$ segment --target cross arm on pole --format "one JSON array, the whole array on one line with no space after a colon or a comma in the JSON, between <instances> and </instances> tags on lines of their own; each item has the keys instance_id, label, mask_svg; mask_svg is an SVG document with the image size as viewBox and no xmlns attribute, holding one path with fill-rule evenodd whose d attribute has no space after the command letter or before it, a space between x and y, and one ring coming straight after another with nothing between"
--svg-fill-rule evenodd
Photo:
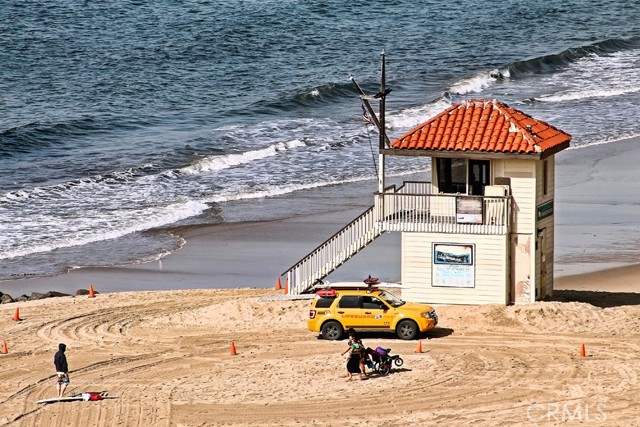
<instances>
[{"instance_id":1,"label":"cross arm on pole","mask_svg":"<svg viewBox=\"0 0 640 427\"><path fill-rule=\"evenodd\" d=\"M358 92L363 103L368 113L376 127L379 129L380 134L384 136L384 140L388 148L390 146L390 142L387 136L385 131L382 127L380 121L374 111L369 101L370 100L376 99L376 100L386 96L392 89L385 90L384 93L379 93L375 95L367 95L354 78L351 74L349 77Z\"/></svg>"}]
</instances>

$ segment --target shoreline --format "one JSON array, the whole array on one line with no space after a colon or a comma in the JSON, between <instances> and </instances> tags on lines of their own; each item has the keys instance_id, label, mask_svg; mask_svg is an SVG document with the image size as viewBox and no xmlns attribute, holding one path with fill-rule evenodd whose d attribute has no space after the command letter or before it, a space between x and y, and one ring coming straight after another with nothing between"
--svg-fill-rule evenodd
<instances>
[{"instance_id":1,"label":"shoreline","mask_svg":"<svg viewBox=\"0 0 640 427\"><path fill-rule=\"evenodd\" d=\"M57 276L13 279L0 282L0 291L15 297L24 293L55 291L73 294L78 289L87 289L91 283L100 292L212 288L273 287L278 276L302 257L372 205L377 183L371 180L301 191L258 202L257 207L290 207L288 218L247 222L227 222L213 225L177 227L171 230L185 240L183 247L156 261L120 266L78 268ZM640 198L634 188L640 180L640 173L635 167L640 161L640 137L612 143L565 150L556 156L555 235L555 288L560 289L568 283L580 283L572 277L640 264L640 218L635 214ZM386 233L329 276L329 281L346 280L372 275L390 281L400 281L400 233ZM257 206L235 201L224 206L225 217L232 221L244 209ZM403 180L424 178L423 173L389 179L387 185L399 183Z\"/></svg>"},{"instance_id":2,"label":"shoreline","mask_svg":"<svg viewBox=\"0 0 640 427\"><path fill-rule=\"evenodd\" d=\"M640 171L636 168L640 161L640 136L616 142L566 150L557 155L556 170L555 273L564 276L613 268L640 263L640 218L637 214L637 207L640 203L640 196L636 188L640 178Z\"/></svg>"},{"instance_id":3,"label":"shoreline","mask_svg":"<svg viewBox=\"0 0 640 427\"><path fill-rule=\"evenodd\" d=\"M631 293L640 293L640 263L633 264L576 274L557 277L554 284L554 290L564 290L602 292Z\"/></svg>"}]
</instances>

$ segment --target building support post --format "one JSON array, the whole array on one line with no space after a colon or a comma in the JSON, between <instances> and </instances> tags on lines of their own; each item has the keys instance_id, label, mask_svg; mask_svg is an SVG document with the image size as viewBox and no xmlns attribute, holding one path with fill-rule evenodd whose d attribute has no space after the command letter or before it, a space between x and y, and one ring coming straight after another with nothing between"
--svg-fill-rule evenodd
<instances>
[{"instance_id":1,"label":"building support post","mask_svg":"<svg viewBox=\"0 0 640 427\"><path fill-rule=\"evenodd\" d=\"M379 150L378 191L380 194L384 193L385 187L385 155L382 153L385 148L385 143L387 142L385 128L385 99L387 95L385 85L385 53L383 49L381 56L381 78L380 89L379 96L380 103L379 110L380 117L379 124Z\"/></svg>"}]
</instances>

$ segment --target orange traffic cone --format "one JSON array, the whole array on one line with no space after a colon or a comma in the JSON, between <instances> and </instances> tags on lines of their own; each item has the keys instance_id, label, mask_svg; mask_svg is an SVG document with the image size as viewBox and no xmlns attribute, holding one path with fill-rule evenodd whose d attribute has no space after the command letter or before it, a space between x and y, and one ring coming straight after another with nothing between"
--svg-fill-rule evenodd
<instances>
[{"instance_id":1,"label":"orange traffic cone","mask_svg":"<svg viewBox=\"0 0 640 427\"><path fill-rule=\"evenodd\" d=\"M94 298L95 296L95 294L92 284L90 284L89 293L88 297L90 298Z\"/></svg>"},{"instance_id":2,"label":"orange traffic cone","mask_svg":"<svg viewBox=\"0 0 640 427\"><path fill-rule=\"evenodd\" d=\"M422 347L422 343L420 339L419 341L416 349L416 353L421 353L423 352Z\"/></svg>"},{"instance_id":3,"label":"orange traffic cone","mask_svg":"<svg viewBox=\"0 0 640 427\"><path fill-rule=\"evenodd\" d=\"M6 354L8 353L8 350L6 340L3 343L2 349L1 353Z\"/></svg>"},{"instance_id":4,"label":"orange traffic cone","mask_svg":"<svg viewBox=\"0 0 640 427\"><path fill-rule=\"evenodd\" d=\"M280 276L279 275L276 282L276 286L275 288L276 290L280 290L282 289Z\"/></svg>"},{"instance_id":5,"label":"orange traffic cone","mask_svg":"<svg viewBox=\"0 0 640 427\"><path fill-rule=\"evenodd\" d=\"M586 357L585 346L583 343L581 347L580 355L582 358Z\"/></svg>"},{"instance_id":6,"label":"orange traffic cone","mask_svg":"<svg viewBox=\"0 0 640 427\"><path fill-rule=\"evenodd\" d=\"M13 317L13 320L16 321L20 321L19 308L16 308L15 313Z\"/></svg>"},{"instance_id":7,"label":"orange traffic cone","mask_svg":"<svg viewBox=\"0 0 640 427\"><path fill-rule=\"evenodd\" d=\"M236 355L239 353L237 353L234 341L231 342L231 347L230 354L232 355Z\"/></svg>"},{"instance_id":8,"label":"orange traffic cone","mask_svg":"<svg viewBox=\"0 0 640 427\"><path fill-rule=\"evenodd\" d=\"M288 277L285 281L285 285L284 292L285 295L289 294L289 284Z\"/></svg>"}]
</instances>

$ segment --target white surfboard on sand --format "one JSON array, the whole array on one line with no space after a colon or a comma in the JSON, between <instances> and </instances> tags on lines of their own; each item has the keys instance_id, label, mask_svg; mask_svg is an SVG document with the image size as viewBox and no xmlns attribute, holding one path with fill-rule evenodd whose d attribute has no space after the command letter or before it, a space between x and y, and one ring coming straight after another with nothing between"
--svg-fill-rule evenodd
<instances>
[{"instance_id":1,"label":"white surfboard on sand","mask_svg":"<svg viewBox=\"0 0 640 427\"><path fill-rule=\"evenodd\" d=\"M59 402L68 401L82 401L84 397L80 396L69 396L65 397L58 397L46 399L44 399L36 401L36 403L42 404Z\"/></svg>"},{"instance_id":2,"label":"white surfboard on sand","mask_svg":"<svg viewBox=\"0 0 640 427\"><path fill-rule=\"evenodd\" d=\"M114 399L118 397L112 396L108 396L108 392L99 392L101 393L93 392L84 392L82 393L76 394L69 396L44 399L36 401L36 403L43 404L70 401L95 401L107 399Z\"/></svg>"}]
</instances>

